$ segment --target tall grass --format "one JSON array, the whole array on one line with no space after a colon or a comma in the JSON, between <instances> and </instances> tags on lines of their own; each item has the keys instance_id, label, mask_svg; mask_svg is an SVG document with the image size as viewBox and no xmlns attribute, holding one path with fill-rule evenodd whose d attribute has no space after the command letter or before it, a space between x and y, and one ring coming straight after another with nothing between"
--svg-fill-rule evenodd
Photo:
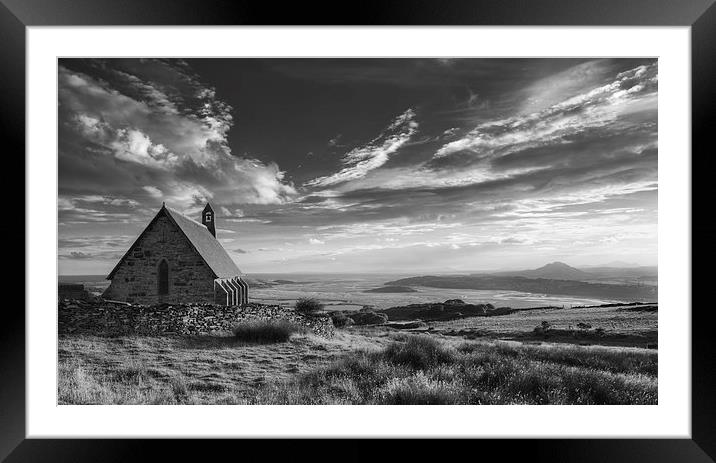
<instances>
[{"instance_id":1,"label":"tall grass","mask_svg":"<svg viewBox=\"0 0 716 463\"><path fill-rule=\"evenodd\" d=\"M403 342L396 342L389 345L380 355L381 359L391 363L410 366L415 369L427 369L443 363L453 363L456 359L456 353L442 345L434 339L426 336L410 336Z\"/></svg>"},{"instance_id":2,"label":"tall grass","mask_svg":"<svg viewBox=\"0 0 716 463\"><path fill-rule=\"evenodd\" d=\"M627 350L618 351L581 347L510 346L498 344L472 344L451 348L427 336L413 336L390 345L381 352L363 352L325 368L304 375L292 381L267 386L249 403L320 404L348 403L353 404L657 404L656 354L649 352L645 353Z\"/></svg>"},{"instance_id":3,"label":"tall grass","mask_svg":"<svg viewBox=\"0 0 716 463\"><path fill-rule=\"evenodd\" d=\"M59 404L182 404L205 403L244 404L421 404L429 405L448 404L657 404L657 353L649 350L608 348L595 346L531 345L471 342L451 345L428 335L401 335L383 349L354 351L328 364L290 378L248 387L240 387L226 375L221 381L208 381L201 379L207 374L213 376L219 372L197 374L194 354L176 368L166 368L133 360L119 364L108 359L103 367L90 355L83 361L68 357L70 352L61 350L58 382ZM251 342L275 342L292 334L291 326L274 322L243 325L236 336ZM155 343L143 344L133 339L130 348L156 349ZM223 343L220 349L248 349L245 345ZM223 363L221 368L235 368L232 363ZM137 353L128 349L131 359Z\"/></svg>"},{"instance_id":4,"label":"tall grass","mask_svg":"<svg viewBox=\"0 0 716 463\"><path fill-rule=\"evenodd\" d=\"M251 321L240 324L233 328L234 337L237 341L253 343L266 343L287 342L293 334L303 332L304 329L286 320L258 320L256 321Z\"/></svg>"},{"instance_id":5,"label":"tall grass","mask_svg":"<svg viewBox=\"0 0 716 463\"><path fill-rule=\"evenodd\" d=\"M86 366L71 362L59 365L58 374L58 404L185 404L194 402L189 397L186 385L183 378L177 377L171 377L162 382L156 382L152 376L152 372L139 365L131 365L118 368L111 374L99 374L93 371Z\"/></svg>"}]
</instances>

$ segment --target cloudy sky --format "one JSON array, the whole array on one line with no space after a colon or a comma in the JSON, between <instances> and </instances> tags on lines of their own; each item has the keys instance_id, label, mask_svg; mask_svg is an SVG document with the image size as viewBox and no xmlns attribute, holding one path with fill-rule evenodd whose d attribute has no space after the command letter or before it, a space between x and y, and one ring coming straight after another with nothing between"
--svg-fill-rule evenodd
<instances>
[{"instance_id":1,"label":"cloudy sky","mask_svg":"<svg viewBox=\"0 0 716 463\"><path fill-rule=\"evenodd\" d=\"M218 237L243 272L357 272L366 271L424 273L528 268L559 260L574 265L596 265L618 260L653 266L657 261L657 60L651 59L101 59L60 59L58 80L59 102L59 266L61 274L107 274L164 202L196 219L208 200L217 212Z\"/></svg>"}]
</instances>

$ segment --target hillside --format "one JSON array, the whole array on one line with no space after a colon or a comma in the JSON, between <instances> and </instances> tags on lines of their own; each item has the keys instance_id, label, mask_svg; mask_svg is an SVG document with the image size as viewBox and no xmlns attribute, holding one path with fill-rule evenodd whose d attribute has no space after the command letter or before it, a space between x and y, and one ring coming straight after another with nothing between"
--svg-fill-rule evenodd
<instances>
[{"instance_id":1,"label":"hillside","mask_svg":"<svg viewBox=\"0 0 716 463\"><path fill-rule=\"evenodd\" d=\"M586 269L590 275L592 275L597 278L625 278L656 279L658 276L658 268L655 266L620 267L615 267L605 266L603 267L593 267Z\"/></svg>"},{"instance_id":2,"label":"hillside","mask_svg":"<svg viewBox=\"0 0 716 463\"><path fill-rule=\"evenodd\" d=\"M508 290L555 295L563 295L589 297L622 301L656 301L658 293L657 286L623 285L596 283L588 283L580 281L538 278L529 278L518 276L463 275L452 275L448 276L423 276L407 278L386 282L385 286L423 286L439 288L487 290Z\"/></svg>"},{"instance_id":3,"label":"hillside","mask_svg":"<svg viewBox=\"0 0 716 463\"><path fill-rule=\"evenodd\" d=\"M500 276L519 276L529 278L541 278L559 280L574 280L583 281L595 278L592 274L578 269L561 262L552 262L537 269L507 272L501 272L493 274Z\"/></svg>"},{"instance_id":4,"label":"hillside","mask_svg":"<svg viewBox=\"0 0 716 463\"><path fill-rule=\"evenodd\" d=\"M576 268L562 262L553 262L536 269L475 273L474 276L506 276L532 278L594 282L603 281L607 283L620 283L655 282L658 277L658 268L654 266L641 266L617 261L607 264Z\"/></svg>"},{"instance_id":5,"label":"hillside","mask_svg":"<svg viewBox=\"0 0 716 463\"><path fill-rule=\"evenodd\" d=\"M410 287L404 286L383 286L385 287L380 287L367 290L363 291L366 293L406 293L417 292L416 290Z\"/></svg>"}]
</instances>

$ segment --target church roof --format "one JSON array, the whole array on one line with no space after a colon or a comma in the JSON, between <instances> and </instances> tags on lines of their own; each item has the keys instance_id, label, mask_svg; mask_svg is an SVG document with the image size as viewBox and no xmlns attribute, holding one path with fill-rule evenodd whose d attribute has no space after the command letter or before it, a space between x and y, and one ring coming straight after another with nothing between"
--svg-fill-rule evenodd
<instances>
[{"instance_id":1,"label":"church roof","mask_svg":"<svg viewBox=\"0 0 716 463\"><path fill-rule=\"evenodd\" d=\"M243 274L219 242L204 225L188 217L173 209L164 206L128 250L118 263L106 278L111 280L114 274L129 252L160 215L164 213L174 222L187 238L193 247L215 274L217 278L228 278Z\"/></svg>"}]
</instances>

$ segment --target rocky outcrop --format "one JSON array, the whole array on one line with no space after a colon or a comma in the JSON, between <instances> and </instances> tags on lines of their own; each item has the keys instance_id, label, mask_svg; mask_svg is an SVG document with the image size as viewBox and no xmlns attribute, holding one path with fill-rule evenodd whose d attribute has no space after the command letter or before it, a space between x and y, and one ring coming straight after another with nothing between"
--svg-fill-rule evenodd
<instances>
[{"instance_id":1,"label":"rocky outcrop","mask_svg":"<svg viewBox=\"0 0 716 463\"><path fill-rule=\"evenodd\" d=\"M312 315L301 315L291 308L256 304L229 307L210 304L163 304L148 306L100 300L96 302L77 300L61 300L58 307L58 326L59 334L90 334L104 336L133 335L155 336L174 335L196 335L229 334L236 325L246 321L256 320L283 319L308 328L315 334L326 337L334 336L334 327L330 317L322 314Z\"/></svg>"}]
</instances>

